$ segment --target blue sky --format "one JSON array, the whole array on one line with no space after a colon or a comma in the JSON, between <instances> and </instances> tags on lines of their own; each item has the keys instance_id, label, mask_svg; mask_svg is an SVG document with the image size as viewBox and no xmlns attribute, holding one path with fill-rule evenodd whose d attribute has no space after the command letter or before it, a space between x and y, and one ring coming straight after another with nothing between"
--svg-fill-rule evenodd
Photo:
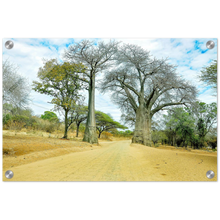
<instances>
[{"instance_id":1,"label":"blue sky","mask_svg":"<svg viewBox=\"0 0 220 220\"><path fill-rule=\"evenodd\" d=\"M199 73L202 67L209 65L212 60L217 58L217 39L191 38L170 38L140 39L136 38L136 39L127 38L121 39L117 38L116 40L126 43L137 44L150 51L152 56L159 58L169 58L169 62L178 66L177 71L181 76L198 87L199 93L198 99L206 103L217 102L217 97L213 96L211 88L206 85L206 84L199 81ZM5 42L10 39L3 39L3 60L8 59L19 67L19 73L26 78L31 86L33 80L37 80L37 74L38 70L43 64L43 58L49 59L52 58L57 58L62 62L62 55L65 49L70 45L83 39L63 38L51 38L47 39L31 38L10 38L14 43L14 49L9 50L4 47ZM96 109L112 115L115 120L119 121L120 119L121 113L118 107L112 103L109 94L101 95L97 89L95 103ZM48 103L51 99L51 97L31 91L31 100L30 107L36 115L40 115L52 109L54 106ZM213 40L216 46L210 50L206 48L206 42L209 40ZM99 40L110 41L107 38L103 39L94 38L96 44ZM84 93L87 97L87 92Z\"/></svg>"}]
</instances>

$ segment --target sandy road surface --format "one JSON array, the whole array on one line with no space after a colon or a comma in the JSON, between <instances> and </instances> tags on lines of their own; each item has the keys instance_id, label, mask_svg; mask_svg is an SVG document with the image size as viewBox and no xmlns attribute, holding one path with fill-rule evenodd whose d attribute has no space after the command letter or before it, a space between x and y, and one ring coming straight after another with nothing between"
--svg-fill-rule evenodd
<instances>
[{"instance_id":1,"label":"sandy road surface","mask_svg":"<svg viewBox=\"0 0 220 220\"><path fill-rule=\"evenodd\" d=\"M3 180L6 181L217 181L217 155L201 153L183 152L172 150L157 149L135 144L130 145L130 141L116 141L109 143L102 143L102 148L88 151L72 153L35 162L11 168L14 173L14 177L10 179L5 178L4 174L6 170L3 170ZM211 180L206 177L206 172L212 169L215 173L215 177Z\"/></svg>"}]
</instances>

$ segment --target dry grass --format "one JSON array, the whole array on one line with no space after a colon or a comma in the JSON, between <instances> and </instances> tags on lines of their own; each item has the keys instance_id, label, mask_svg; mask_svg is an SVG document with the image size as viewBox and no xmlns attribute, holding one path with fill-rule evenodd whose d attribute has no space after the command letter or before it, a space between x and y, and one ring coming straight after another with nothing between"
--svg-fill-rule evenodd
<instances>
[{"instance_id":1,"label":"dry grass","mask_svg":"<svg viewBox=\"0 0 220 220\"><path fill-rule=\"evenodd\" d=\"M11 135L4 135L3 138L3 155L14 156L24 155L30 153L38 151L51 150L59 148L66 148L78 145L80 146L81 144L75 142L80 142L81 138L75 138L74 140L74 145L72 139L67 140L60 138L55 138L51 135L49 139L49 137L41 136L25 135L21 133L20 133L13 136Z\"/></svg>"},{"instance_id":2,"label":"dry grass","mask_svg":"<svg viewBox=\"0 0 220 220\"><path fill-rule=\"evenodd\" d=\"M3 168L7 168L17 166L28 163L48 158L62 155L74 152L79 152L89 150L96 148L100 148L100 146L94 145L81 141L82 139L81 137L67 140L59 138L55 138L51 135L50 139L47 133L47 137L43 136L36 136L40 134L27 134L24 132L16 133L16 135L12 132L4 132L3 137Z\"/></svg>"},{"instance_id":3,"label":"dry grass","mask_svg":"<svg viewBox=\"0 0 220 220\"><path fill-rule=\"evenodd\" d=\"M82 141L83 133L79 133L79 137L75 137L77 133L73 132L68 132L68 140L62 139L63 133L59 132L55 132L51 134L46 132L22 129L21 131L15 131L3 130L3 168L8 168L34 162L40 160L58 156L75 152L87 151L93 149L102 147L101 146L93 145ZM116 138L112 137L110 138L103 138L99 139L100 144L104 141L112 141L122 140L126 138Z\"/></svg>"}]
</instances>

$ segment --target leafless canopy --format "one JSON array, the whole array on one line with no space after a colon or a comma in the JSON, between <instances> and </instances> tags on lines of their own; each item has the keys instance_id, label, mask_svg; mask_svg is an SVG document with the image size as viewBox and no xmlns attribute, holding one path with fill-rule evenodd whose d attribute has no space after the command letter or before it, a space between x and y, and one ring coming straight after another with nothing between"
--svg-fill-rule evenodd
<instances>
[{"instance_id":1,"label":"leafless canopy","mask_svg":"<svg viewBox=\"0 0 220 220\"><path fill-rule=\"evenodd\" d=\"M196 93L197 93L196 88L181 78L176 72L176 67L168 63L168 59L157 59L151 57L148 51L136 45L126 44L119 48L117 67L106 73L104 79L100 85L101 92L111 91L113 101L119 105L121 109L127 111L128 108L132 108L135 112L142 104L146 111L150 113L151 117L157 112L164 109L169 106L176 105L183 105L195 101Z\"/></svg>"},{"instance_id":2,"label":"leafless canopy","mask_svg":"<svg viewBox=\"0 0 220 220\"><path fill-rule=\"evenodd\" d=\"M112 65L115 58L114 57L115 53L116 53L119 42L113 41L113 40L107 43L103 42L98 42L97 46L94 41L86 40L84 40L80 42L71 46L66 50L64 54L64 58L71 62L77 63L81 63L85 66L87 67L87 73L85 73L86 76L90 78L91 76L100 72L105 69L110 67Z\"/></svg>"},{"instance_id":3,"label":"leafless canopy","mask_svg":"<svg viewBox=\"0 0 220 220\"><path fill-rule=\"evenodd\" d=\"M8 60L4 60L3 63L3 103L7 103L20 107L24 107L28 104L29 100L28 98L30 91L27 81L25 78L18 74L18 68L14 64L9 62Z\"/></svg>"}]
</instances>

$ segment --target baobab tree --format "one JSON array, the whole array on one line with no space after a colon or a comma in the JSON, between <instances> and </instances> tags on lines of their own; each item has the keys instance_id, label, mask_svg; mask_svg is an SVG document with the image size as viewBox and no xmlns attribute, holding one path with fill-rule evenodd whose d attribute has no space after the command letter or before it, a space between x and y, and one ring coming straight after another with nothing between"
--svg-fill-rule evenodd
<instances>
[{"instance_id":1,"label":"baobab tree","mask_svg":"<svg viewBox=\"0 0 220 220\"><path fill-rule=\"evenodd\" d=\"M176 72L176 67L168 63L166 59L152 59L148 51L136 45L124 44L118 51L118 67L107 72L106 73L100 87L101 91L104 92L111 91L113 100L117 104L119 105L122 110L126 111L131 107L136 114L134 135L132 139L132 143L138 143L150 146L151 144L151 121L153 116L158 112L165 109L170 106L177 105L181 105L195 101L196 93L196 88L179 77Z\"/></svg>"},{"instance_id":2,"label":"baobab tree","mask_svg":"<svg viewBox=\"0 0 220 220\"><path fill-rule=\"evenodd\" d=\"M117 51L117 47L119 43L114 41L110 41L109 43L99 42L96 45L94 41L84 40L72 45L64 52L64 57L67 61L72 62L82 63L86 67L86 71L79 76L79 79L88 84L88 91L89 95L88 102L88 115L87 119L85 132L83 140L90 143L98 143L98 137L96 132L95 109L95 77L101 72L112 66L115 57L114 56Z\"/></svg>"}]
</instances>

